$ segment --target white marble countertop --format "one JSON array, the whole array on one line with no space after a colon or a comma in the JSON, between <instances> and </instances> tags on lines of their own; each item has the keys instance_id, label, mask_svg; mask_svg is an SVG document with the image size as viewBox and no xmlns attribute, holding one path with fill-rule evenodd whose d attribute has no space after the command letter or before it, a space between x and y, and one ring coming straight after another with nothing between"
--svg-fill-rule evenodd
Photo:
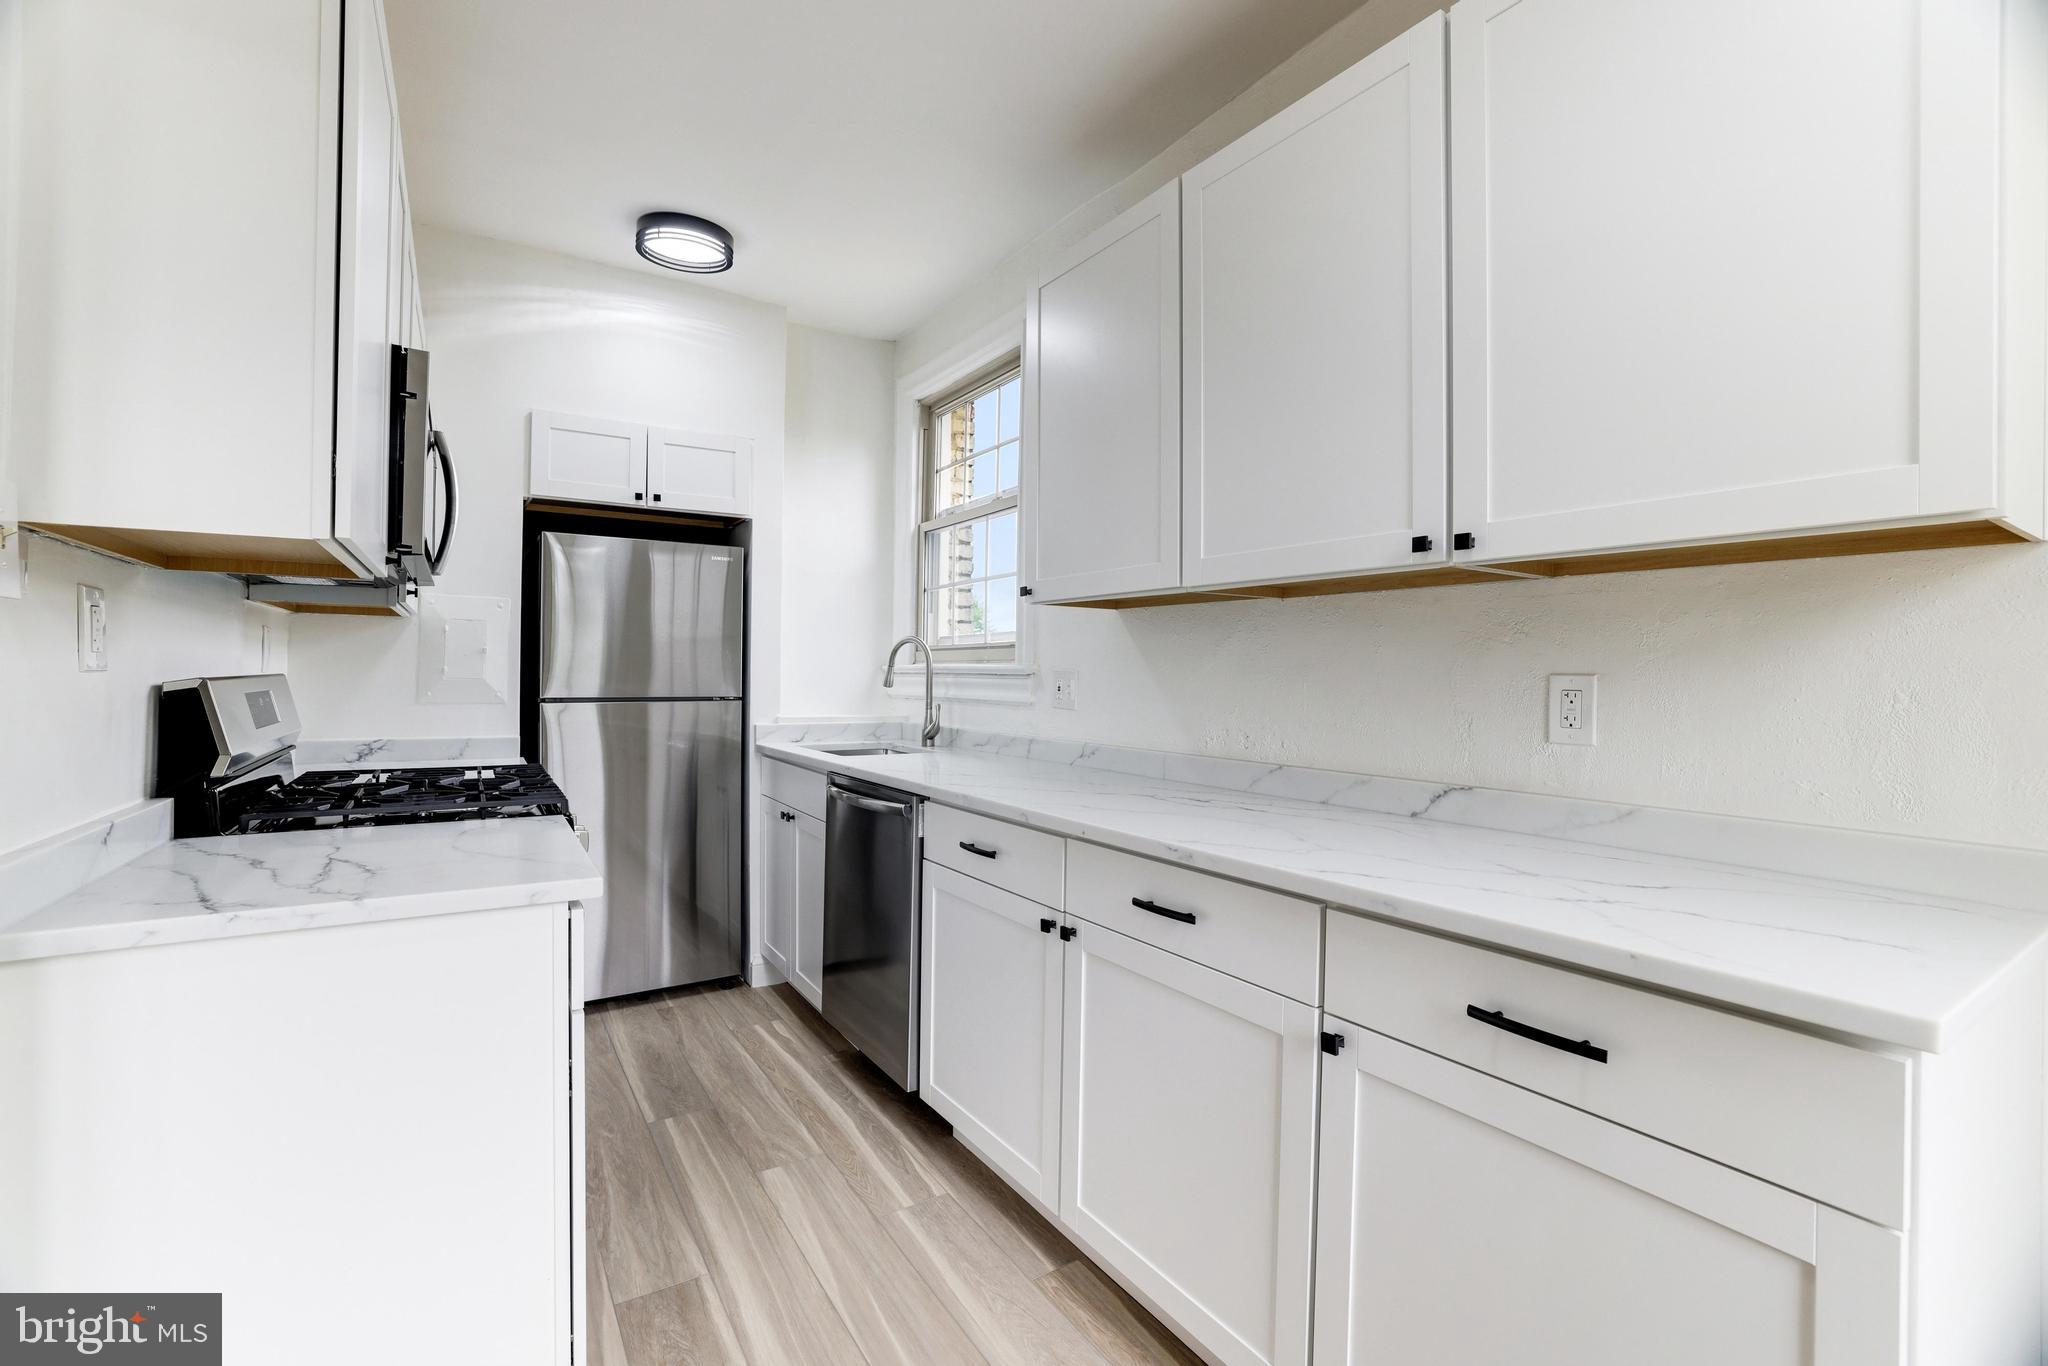
<instances>
[{"instance_id":1,"label":"white marble countertop","mask_svg":"<svg viewBox=\"0 0 2048 1366\"><path fill-rule=\"evenodd\" d=\"M1825 1029L1918 1050L1937 1051L1993 981L2048 944L2048 913L1395 815L1099 769L949 749L860 757L835 756L797 744L762 740L761 754L818 771L841 772L1053 833L1172 861L1313 899Z\"/></svg>"},{"instance_id":2,"label":"white marble countertop","mask_svg":"<svg viewBox=\"0 0 2048 1366\"><path fill-rule=\"evenodd\" d=\"M171 840L45 907L10 919L0 907L0 962L194 940L582 900L600 894L603 881L567 822L559 818L523 818Z\"/></svg>"}]
</instances>

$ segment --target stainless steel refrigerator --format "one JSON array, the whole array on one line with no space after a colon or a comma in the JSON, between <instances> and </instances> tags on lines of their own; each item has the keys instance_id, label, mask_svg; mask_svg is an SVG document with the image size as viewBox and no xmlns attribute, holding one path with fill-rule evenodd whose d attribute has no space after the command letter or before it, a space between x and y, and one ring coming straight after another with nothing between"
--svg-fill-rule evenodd
<instances>
[{"instance_id":1,"label":"stainless steel refrigerator","mask_svg":"<svg viewBox=\"0 0 2048 1366\"><path fill-rule=\"evenodd\" d=\"M737 548L547 532L542 536L539 567L540 760L563 789L606 881L604 897L585 904L585 997L598 999L740 974L744 956L743 834L744 552Z\"/></svg>"}]
</instances>

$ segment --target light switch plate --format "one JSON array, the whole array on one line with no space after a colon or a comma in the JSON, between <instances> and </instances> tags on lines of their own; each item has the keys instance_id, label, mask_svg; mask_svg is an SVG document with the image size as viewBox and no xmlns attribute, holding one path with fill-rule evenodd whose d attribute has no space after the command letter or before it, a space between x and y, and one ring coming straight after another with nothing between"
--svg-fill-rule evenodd
<instances>
[{"instance_id":1,"label":"light switch plate","mask_svg":"<svg viewBox=\"0 0 2048 1366\"><path fill-rule=\"evenodd\" d=\"M23 536L17 518L14 486L11 480L0 479L0 599L19 599L23 594L24 583Z\"/></svg>"},{"instance_id":2,"label":"light switch plate","mask_svg":"<svg viewBox=\"0 0 2048 1366\"><path fill-rule=\"evenodd\" d=\"M1596 707L1598 675L1553 674L1549 677L1548 700L1548 738L1551 743L1586 746L1597 745Z\"/></svg>"},{"instance_id":3,"label":"light switch plate","mask_svg":"<svg viewBox=\"0 0 2048 1366\"><path fill-rule=\"evenodd\" d=\"M79 671L104 672L108 666L108 622L104 591L96 586L80 584L78 588L78 633L77 650Z\"/></svg>"}]
</instances>

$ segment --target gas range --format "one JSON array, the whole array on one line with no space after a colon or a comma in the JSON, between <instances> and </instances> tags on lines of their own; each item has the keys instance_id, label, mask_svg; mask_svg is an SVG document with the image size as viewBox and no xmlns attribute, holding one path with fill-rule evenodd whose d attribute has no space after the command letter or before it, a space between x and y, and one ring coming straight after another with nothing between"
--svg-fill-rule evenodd
<instances>
[{"instance_id":1,"label":"gas range","mask_svg":"<svg viewBox=\"0 0 2048 1366\"><path fill-rule=\"evenodd\" d=\"M516 763L467 768L315 771L235 803L237 828L242 834L538 815L569 815L567 799L541 765Z\"/></svg>"},{"instance_id":2,"label":"gas range","mask_svg":"<svg viewBox=\"0 0 2048 1366\"><path fill-rule=\"evenodd\" d=\"M568 800L543 767L528 762L459 767L296 772L294 753L300 725L287 682L281 675L179 680L162 685L157 698L156 795L173 799L173 835L178 838L533 816L571 816Z\"/></svg>"}]
</instances>

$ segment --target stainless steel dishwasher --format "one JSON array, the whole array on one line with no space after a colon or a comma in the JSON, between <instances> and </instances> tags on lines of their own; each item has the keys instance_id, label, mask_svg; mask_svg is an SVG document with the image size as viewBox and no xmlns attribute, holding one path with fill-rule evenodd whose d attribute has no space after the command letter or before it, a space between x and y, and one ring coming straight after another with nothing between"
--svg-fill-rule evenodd
<instances>
[{"instance_id":1,"label":"stainless steel dishwasher","mask_svg":"<svg viewBox=\"0 0 2048 1366\"><path fill-rule=\"evenodd\" d=\"M829 775L824 908L823 1016L907 1093L918 1088L921 822L917 797L839 774Z\"/></svg>"}]
</instances>

